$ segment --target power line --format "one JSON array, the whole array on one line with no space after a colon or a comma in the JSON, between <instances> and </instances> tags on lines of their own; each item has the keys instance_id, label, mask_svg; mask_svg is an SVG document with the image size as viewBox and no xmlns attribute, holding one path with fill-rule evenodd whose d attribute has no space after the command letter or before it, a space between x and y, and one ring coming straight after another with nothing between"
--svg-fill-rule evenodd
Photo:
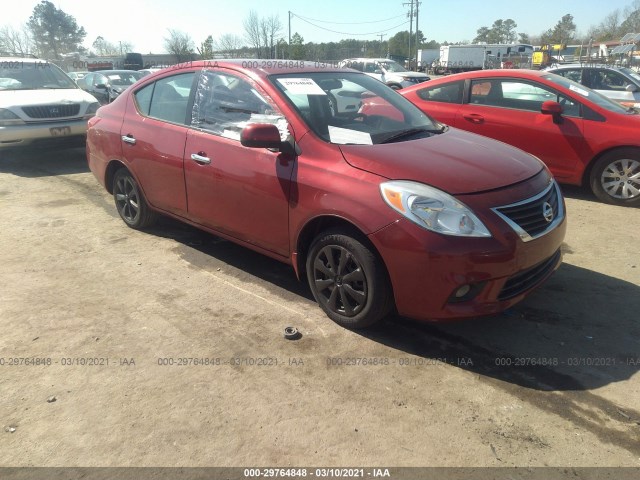
<instances>
[{"instance_id":1,"label":"power line","mask_svg":"<svg viewBox=\"0 0 640 480\"><path fill-rule=\"evenodd\" d=\"M405 13L397 16L382 20L371 21L365 22L338 22L322 20L305 17L292 13L294 15L301 19L304 19L309 21L313 21L321 23L327 23L339 25L358 25L363 24L380 23L396 19L396 18L405 17Z\"/></svg>"},{"instance_id":2,"label":"power line","mask_svg":"<svg viewBox=\"0 0 640 480\"><path fill-rule=\"evenodd\" d=\"M291 15L296 17L305 22L317 28L334 33L346 35L357 35L361 36L376 35L393 30L402 26L406 25L406 21L400 24L384 30L380 30L373 32L363 33L343 32L330 29L317 25L291 12Z\"/></svg>"}]
</instances>

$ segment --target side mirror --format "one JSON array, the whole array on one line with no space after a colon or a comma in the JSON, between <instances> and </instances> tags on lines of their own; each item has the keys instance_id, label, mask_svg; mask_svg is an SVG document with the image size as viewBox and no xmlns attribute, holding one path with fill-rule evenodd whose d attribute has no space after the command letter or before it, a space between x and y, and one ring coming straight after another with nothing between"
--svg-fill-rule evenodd
<instances>
[{"instance_id":1,"label":"side mirror","mask_svg":"<svg viewBox=\"0 0 640 480\"><path fill-rule=\"evenodd\" d=\"M380 69L375 69L374 72L376 74L383 74L383 71Z\"/></svg>"},{"instance_id":2,"label":"side mirror","mask_svg":"<svg viewBox=\"0 0 640 480\"><path fill-rule=\"evenodd\" d=\"M563 109L561 105L557 102L553 101L544 101L541 107L541 113L545 115L552 115L553 117L554 123L560 123L562 120L562 113Z\"/></svg>"},{"instance_id":3,"label":"side mirror","mask_svg":"<svg viewBox=\"0 0 640 480\"><path fill-rule=\"evenodd\" d=\"M628 84L625 89L628 92L637 92L638 90L638 89L637 85L633 84Z\"/></svg>"},{"instance_id":4,"label":"side mirror","mask_svg":"<svg viewBox=\"0 0 640 480\"><path fill-rule=\"evenodd\" d=\"M107 88L108 87L104 84L98 84L94 87L97 89L106 90Z\"/></svg>"},{"instance_id":5,"label":"side mirror","mask_svg":"<svg viewBox=\"0 0 640 480\"><path fill-rule=\"evenodd\" d=\"M242 131L240 141L243 146L251 148L259 148L280 149L282 142L278 128L272 124L248 124Z\"/></svg>"}]
</instances>

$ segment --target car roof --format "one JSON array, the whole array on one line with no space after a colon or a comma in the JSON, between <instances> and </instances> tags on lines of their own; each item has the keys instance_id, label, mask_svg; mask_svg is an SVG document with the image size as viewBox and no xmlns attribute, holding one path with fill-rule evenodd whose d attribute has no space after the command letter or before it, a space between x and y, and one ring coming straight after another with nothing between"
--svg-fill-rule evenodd
<instances>
[{"instance_id":1,"label":"car roof","mask_svg":"<svg viewBox=\"0 0 640 480\"><path fill-rule=\"evenodd\" d=\"M47 60L38 58L30 57L10 57L0 56L0 61L3 62L29 62L33 63L34 62L48 62Z\"/></svg>"},{"instance_id":2,"label":"car roof","mask_svg":"<svg viewBox=\"0 0 640 480\"><path fill-rule=\"evenodd\" d=\"M275 74L333 72L340 73L344 73L346 69L338 67L338 62L329 61L325 62L321 61L285 60L253 59L213 59L211 60L202 60L186 62L168 67L162 69L163 74L168 71L178 71L182 69L197 68L216 68L214 67L227 68L252 74L263 77ZM156 72L152 74L154 77L160 73Z\"/></svg>"},{"instance_id":3,"label":"car roof","mask_svg":"<svg viewBox=\"0 0 640 480\"><path fill-rule=\"evenodd\" d=\"M440 83L449 81L462 80L469 78L488 78L511 77L520 77L539 78L552 73L553 72L525 69L488 69L484 70L478 70L454 74L441 77L429 81L429 83L436 82ZM425 86L427 84L424 83L419 85Z\"/></svg>"},{"instance_id":4,"label":"car roof","mask_svg":"<svg viewBox=\"0 0 640 480\"><path fill-rule=\"evenodd\" d=\"M621 67L605 64L593 64L595 63L583 64L575 63L573 64L559 64L550 66L545 70L556 70L568 68L584 68L588 69L593 68L605 69L616 70L620 70Z\"/></svg>"}]
</instances>

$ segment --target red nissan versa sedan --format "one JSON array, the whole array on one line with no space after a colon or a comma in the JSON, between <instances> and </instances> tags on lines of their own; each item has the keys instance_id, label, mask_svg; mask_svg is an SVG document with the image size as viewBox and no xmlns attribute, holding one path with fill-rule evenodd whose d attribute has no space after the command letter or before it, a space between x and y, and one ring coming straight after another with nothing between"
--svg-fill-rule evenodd
<instances>
[{"instance_id":1,"label":"red nissan versa sedan","mask_svg":"<svg viewBox=\"0 0 640 480\"><path fill-rule=\"evenodd\" d=\"M521 300L551 275L561 262L560 248L566 229L564 200L548 169L533 156L502 143L439 124L387 86L363 73L301 62L246 60L187 63L147 76L108 105L99 109L88 130L87 154L91 171L113 196L119 214L127 225L138 230L150 225L158 213L168 215L292 265L299 277L306 276L315 299L330 318L349 329L371 325L395 308L399 314L427 321L495 314ZM331 108L330 97L377 96L389 104L389 115L368 115Z\"/></svg>"},{"instance_id":2,"label":"red nissan versa sedan","mask_svg":"<svg viewBox=\"0 0 640 480\"><path fill-rule=\"evenodd\" d=\"M640 116L637 110L623 106L586 87L571 80L551 73L528 70L484 70L448 76L401 90L400 93L422 110L445 124L502 141L531 153L544 161L559 182L577 185L590 185L593 192L601 201L617 205L640 206Z\"/></svg>"}]
</instances>

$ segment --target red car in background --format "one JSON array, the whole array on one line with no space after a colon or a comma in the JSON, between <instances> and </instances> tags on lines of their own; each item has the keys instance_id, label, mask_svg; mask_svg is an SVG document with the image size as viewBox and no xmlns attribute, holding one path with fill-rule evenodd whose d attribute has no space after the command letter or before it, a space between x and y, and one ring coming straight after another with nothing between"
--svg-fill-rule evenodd
<instances>
[{"instance_id":1,"label":"red car in background","mask_svg":"<svg viewBox=\"0 0 640 480\"><path fill-rule=\"evenodd\" d=\"M149 227L161 212L291 265L299 277L305 277L316 300L331 319L351 329L371 325L394 309L404 316L430 320L469 317L497 313L517 303L548 278L560 264L566 226L563 196L548 169L536 158L516 148L439 124L387 86L363 73L327 66L284 61L246 60L186 63L147 76L108 105L101 107L88 129L87 153L90 170L111 194L122 220L133 229ZM330 96L362 96L384 100L389 113L372 115L331 108Z\"/></svg>"},{"instance_id":2,"label":"red car in background","mask_svg":"<svg viewBox=\"0 0 640 480\"><path fill-rule=\"evenodd\" d=\"M601 201L619 205L640 206L640 116L637 110L625 107L569 79L547 72L527 70L483 70L448 76L403 89L399 92L426 113L448 125L502 141L522 149L540 158L549 168L559 182L577 185L589 185L593 192ZM369 107L364 103L363 112Z\"/></svg>"}]
</instances>

